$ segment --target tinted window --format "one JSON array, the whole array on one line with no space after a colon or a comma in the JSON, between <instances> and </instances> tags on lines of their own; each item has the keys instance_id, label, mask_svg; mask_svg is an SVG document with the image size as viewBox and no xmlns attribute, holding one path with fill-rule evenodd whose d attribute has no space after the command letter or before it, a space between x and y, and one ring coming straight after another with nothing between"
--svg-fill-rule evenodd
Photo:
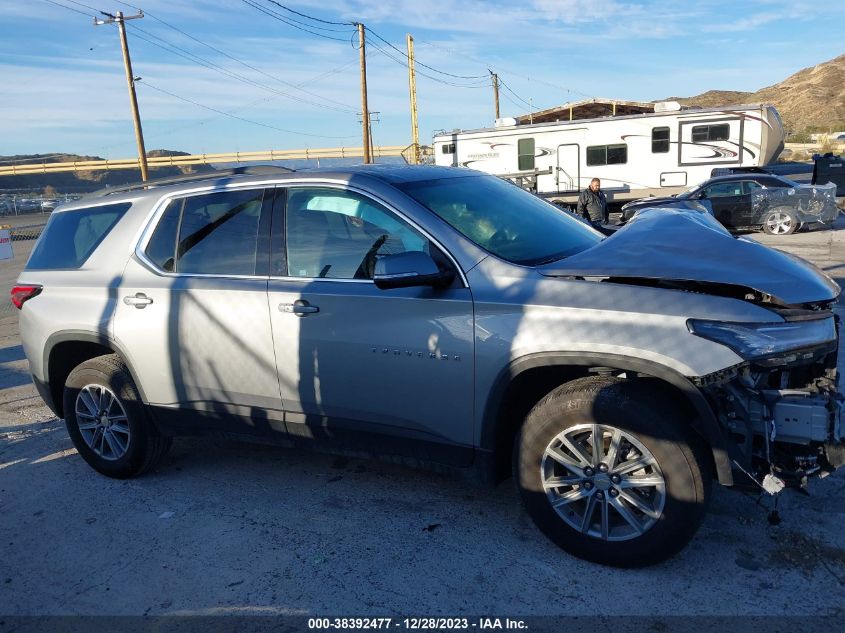
<instances>
[{"instance_id":1,"label":"tinted window","mask_svg":"<svg viewBox=\"0 0 845 633\"><path fill-rule=\"evenodd\" d=\"M161 269L170 272L175 271L176 242L181 212L185 199L170 201L147 246L145 253L150 260Z\"/></svg>"},{"instance_id":2,"label":"tinted window","mask_svg":"<svg viewBox=\"0 0 845 633\"><path fill-rule=\"evenodd\" d=\"M613 144L615 145L592 146L586 148L587 166L598 166L614 164L625 164L627 161L627 144Z\"/></svg>"},{"instance_id":3,"label":"tinted window","mask_svg":"<svg viewBox=\"0 0 845 633\"><path fill-rule=\"evenodd\" d=\"M491 176L470 176L397 184L396 186L436 214L462 234L485 250L514 263L533 264L559 259L584 250L602 240L601 235L556 207L507 182Z\"/></svg>"},{"instance_id":4,"label":"tinted window","mask_svg":"<svg viewBox=\"0 0 845 633\"><path fill-rule=\"evenodd\" d=\"M763 187L760 183L753 181L743 181L744 193L748 194L753 191L763 189Z\"/></svg>"},{"instance_id":5,"label":"tinted window","mask_svg":"<svg viewBox=\"0 0 845 633\"><path fill-rule=\"evenodd\" d=\"M182 217L178 238L176 272L183 273L241 275L254 275L255 271L260 216L264 190L247 190L216 193L186 198L183 202Z\"/></svg>"},{"instance_id":6,"label":"tinted window","mask_svg":"<svg viewBox=\"0 0 845 633\"><path fill-rule=\"evenodd\" d=\"M743 192L741 182L737 181L738 182L724 182L712 184L704 189L706 196L710 198L732 196L740 196Z\"/></svg>"},{"instance_id":7,"label":"tinted window","mask_svg":"<svg viewBox=\"0 0 845 633\"><path fill-rule=\"evenodd\" d=\"M25 267L30 270L59 269L71 269L81 267L118 221L130 207L132 203L121 203L55 213L51 216L43 233L32 253Z\"/></svg>"},{"instance_id":8,"label":"tinted window","mask_svg":"<svg viewBox=\"0 0 845 633\"><path fill-rule=\"evenodd\" d=\"M669 151L670 127L658 127L652 129L652 153L666 153Z\"/></svg>"},{"instance_id":9,"label":"tinted window","mask_svg":"<svg viewBox=\"0 0 845 633\"><path fill-rule=\"evenodd\" d=\"M518 170L531 170L535 168L535 142L533 138L526 139L518 139Z\"/></svg>"},{"instance_id":10,"label":"tinted window","mask_svg":"<svg viewBox=\"0 0 845 633\"><path fill-rule=\"evenodd\" d=\"M701 142L717 141L728 140L730 136L730 131L729 124L721 124L717 125L710 125L696 126L692 128L692 141L696 143Z\"/></svg>"},{"instance_id":11,"label":"tinted window","mask_svg":"<svg viewBox=\"0 0 845 633\"><path fill-rule=\"evenodd\" d=\"M286 210L286 235L288 274L294 277L348 279L372 279L377 256L412 251L421 251L431 254L428 240L408 224L374 201L356 193L338 188L289 188Z\"/></svg>"}]
</instances>

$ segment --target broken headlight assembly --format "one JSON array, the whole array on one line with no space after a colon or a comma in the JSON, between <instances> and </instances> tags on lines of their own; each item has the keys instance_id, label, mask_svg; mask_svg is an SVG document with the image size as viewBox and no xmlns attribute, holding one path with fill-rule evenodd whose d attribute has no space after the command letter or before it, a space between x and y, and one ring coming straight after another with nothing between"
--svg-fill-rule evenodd
<instances>
[{"instance_id":1,"label":"broken headlight assembly","mask_svg":"<svg viewBox=\"0 0 845 633\"><path fill-rule=\"evenodd\" d=\"M744 359L756 361L771 356L833 342L837 336L833 316L819 319L772 323L753 323L725 322L691 319L687 321L687 327L692 334L727 346Z\"/></svg>"}]
</instances>

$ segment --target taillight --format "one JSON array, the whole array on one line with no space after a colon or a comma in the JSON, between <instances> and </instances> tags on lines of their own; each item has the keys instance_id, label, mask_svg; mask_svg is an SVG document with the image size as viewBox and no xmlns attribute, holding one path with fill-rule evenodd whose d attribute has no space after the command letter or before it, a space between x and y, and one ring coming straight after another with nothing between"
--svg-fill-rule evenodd
<instances>
[{"instance_id":1,"label":"taillight","mask_svg":"<svg viewBox=\"0 0 845 633\"><path fill-rule=\"evenodd\" d=\"M21 309L24 302L39 294L42 290L42 286L16 286L11 289L11 302L19 309Z\"/></svg>"}]
</instances>

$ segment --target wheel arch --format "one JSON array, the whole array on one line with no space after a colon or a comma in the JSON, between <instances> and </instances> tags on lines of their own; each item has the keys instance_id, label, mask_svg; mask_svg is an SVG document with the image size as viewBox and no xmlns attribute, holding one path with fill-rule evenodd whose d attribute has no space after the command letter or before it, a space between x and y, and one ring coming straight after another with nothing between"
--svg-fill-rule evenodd
<instances>
[{"instance_id":1,"label":"wheel arch","mask_svg":"<svg viewBox=\"0 0 845 633\"><path fill-rule=\"evenodd\" d=\"M559 352L533 354L514 360L500 372L488 396L482 417L479 442L480 454L484 460L482 467L486 478L494 482L504 480L509 475L515 436L527 414L535 404L557 386L578 378L603 371L635 373L638 379L649 379L648 389L658 391L662 397L672 397L685 412L691 427L706 444L713 458L713 467L719 482L724 485L733 485L729 444L706 398L691 381L677 371L656 363L638 358L609 354L591 354Z\"/></svg>"},{"instance_id":2,"label":"wheel arch","mask_svg":"<svg viewBox=\"0 0 845 633\"><path fill-rule=\"evenodd\" d=\"M41 394L52 411L60 418L64 417L62 392L68 376L73 369L83 362L102 355L117 354L126 365L143 401L147 402L142 386L138 380L125 351L113 340L106 335L94 332L75 330L68 330L55 333L48 338L44 348L43 364L46 383L38 386Z\"/></svg>"}]
</instances>

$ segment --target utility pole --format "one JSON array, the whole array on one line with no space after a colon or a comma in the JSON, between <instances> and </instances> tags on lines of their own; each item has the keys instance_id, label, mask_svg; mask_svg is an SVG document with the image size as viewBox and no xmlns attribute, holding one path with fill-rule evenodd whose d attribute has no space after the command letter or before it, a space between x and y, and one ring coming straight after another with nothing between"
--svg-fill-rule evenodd
<instances>
[{"instance_id":1,"label":"utility pole","mask_svg":"<svg viewBox=\"0 0 845 633\"><path fill-rule=\"evenodd\" d=\"M412 158L411 163L415 165L419 163L419 140L418 119L416 89L415 69L414 46L414 41L412 36L408 33L407 38L407 48L409 79L410 105L411 121L412 143Z\"/></svg>"},{"instance_id":2,"label":"utility pole","mask_svg":"<svg viewBox=\"0 0 845 633\"><path fill-rule=\"evenodd\" d=\"M363 143L364 163L368 164L372 162L371 154L370 133L370 124L367 97L366 63L365 40L365 28L363 23L357 23L360 47L361 91L362 89L362 114L363 136Z\"/></svg>"},{"instance_id":3,"label":"utility pole","mask_svg":"<svg viewBox=\"0 0 845 633\"><path fill-rule=\"evenodd\" d=\"M109 17L103 20L94 17L94 26L115 23L118 27L127 81L139 158L139 162L142 181L146 182L148 178L148 168L145 148L135 88L135 79L133 75L124 22L128 20L139 19L144 17L143 11L139 11L138 15L124 16L122 12L118 12L114 15L103 13Z\"/></svg>"},{"instance_id":4,"label":"utility pole","mask_svg":"<svg viewBox=\"0 0 845 633\"><path fill-rule=\"evenodd\" d=\"M497 74L488 69L491 75L494 95L495 113L495 118L498 119L500 118L499 96L499 87L498 78Z\"/></svg>"}]
</instances>

